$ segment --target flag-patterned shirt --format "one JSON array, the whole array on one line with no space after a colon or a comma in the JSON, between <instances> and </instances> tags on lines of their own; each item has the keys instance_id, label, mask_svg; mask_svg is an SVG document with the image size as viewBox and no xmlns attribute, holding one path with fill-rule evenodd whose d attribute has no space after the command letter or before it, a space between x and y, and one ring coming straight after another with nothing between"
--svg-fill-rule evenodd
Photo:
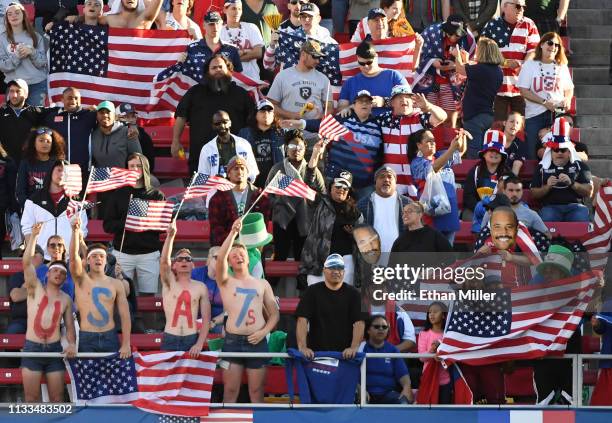
<instances>
[{"instance_id":1,"label":"flag-patterned shirt","mask_svg":"<svg viewBox=\"0 0 612 423\"><path fill-rule=\"evenodd\" d=\"M498 45L505 59L510 60L517 60L522 64L527 54L535 50L540 40L540 36L537 28L534 22L530 19L525 17L513 27L504 20L502 16L490 21L483 29L481 36L487 37L493 39ZM516 86L520 67L513 69L506 67L502 67L504 77L502 85L497 95L512 97L520 95L520 92Z\"/></svg>"}]
</instances>

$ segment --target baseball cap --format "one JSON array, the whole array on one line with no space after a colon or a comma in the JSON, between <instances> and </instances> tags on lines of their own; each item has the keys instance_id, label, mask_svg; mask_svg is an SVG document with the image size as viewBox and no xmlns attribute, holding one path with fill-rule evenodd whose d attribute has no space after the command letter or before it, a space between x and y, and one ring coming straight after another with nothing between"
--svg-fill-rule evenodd
<instances>
[{"instance_id":1,"label":"baseball cap","mask_svg":"<svg viewBox=\"0 0 612 423\"><path fill-rule=\"evenodd\" d=\"M264 100L260 100L257 104L257 111L259 111L266 107L268 107L272 109L272 110L274 109L274 105L268 100L266 99L262 99Z\"/></svg>"},{"instance_id":2,"label":"baseball cap","mask_svg":"<svg viewBox=\"0 0 612 423\"><path fill-rule=\"evenodd\" d=\"M503 206L510 207L512 206L510 199L504 194L494 194L489 197L489 199L488 203L484 204L485 209L488 210L494 210L495 208Z\"/></svg>"},{"instance_id":3,"label":"baseball cap","mask_svg":"<svg viewBox=\"0 0 612 423\"><path fill-rule=\"evenodd\" d=\"M326 259L324 263L324 268L340 268L344 269L345 265L343 257L339 254L336 253L329 255Z\"/></svg>"},{"instance_id":4,"label":"baseball cap","mask_svg":"<svg viewBox=\"0 0 612 423\"><path fill-rule=\"evenodd\" d=\"M204 22L207 23L213 23L222 22L222 20L221 16L218 12L214 11L208 11L204 17Z\"/></svg>"},{"instance_id":5,"label":"baseball cap","mask_svg":"<svg viewBox=\"0 0 612 423\"><path fill-rule=\"evenodd\" d=\"M348 171L341 171L338 177L334 178L334 182L333 180L334 185L337 184L343 185L347 187L347 188L351 188L352 184L353 177L351 173Z\"/></svg>"},{"instance_id":6,"label":"baseball cap","mask_svg":"<svg viewBox=\"0 0 612 423\"><path fill-rule=\"evenodd\" d=\"M374 176L376 180L380 174L385 173L390 173L394 178L398 178L394 169L387 165L385 165L376 170Z\"/></svg>"},{"instance_id":7,"label":"baseball cap","mask_svg":"<svg viewBox=\"0 0 612 423\"><path fill-rule=\"evenodd\" d=\"M97 111L99 111L103 109L106 109L113 113L115 113L116 108L114 104L110 101L105 100L98 104L98 105L96 108Z\"/></svg>"},{"instance_id":8,"label":"baseball cap","mask_svg":"<svg viewBox=\"0 0 612 423\"><path fill-rule=\"evenodd\" d=\"M378 17L387 17L387 16L385 12L382 8L373 8L368 11L367 19L370 20L374 19Z\"/></svg>"},{"instance_id":9,"label":"baseball cap","mask_svg":"<svg viewBox=\"0 0 612 423\"><path fill-rule=\"evenodd\" d=\"M314 57L325 57L326 55L327 54L323 53L320 45L317 41L311 40L307 40L302 44L301 51L309 54Z\"/></svg>"},{"instance_id":10,"label":"baseball cap","mask_svg":"<svg viewBox=\"0 0 612 423\"><path fill-rule=\"evenodd\" d=\"M397 95L412 94L411 86L407 85L397 85L392 88L390 97L392 98Z\"/></svg>"},{"instance_id":11,"label":"baseball cap","mask_svg":"<svg viewBox=\"0 0 612 423\"><path fill-rule=\"evenodd\" d=\"M466 33L464 19L460 15L454 14L448 17L446 21L442 25L442 29L446 34L451 35L455 35L459 37L463 37Z\"/></svg>"},{"instance_id":12,"label":"baseball cap","mask_svg":"<svg viewBox=\"0 0 612 423\"><path fill-rule=\"evenodd\" d=\"M355 98L355 101L360 98L363 97L367 97L371 99L372 101L373 97L369 91L367 90L360 90Z\"/></svg>"},{"instance_id":13,"label":"baseball cap","mask_svg":"<svg viewBox=\"0 0 612 423\"><path fill-rule=\"evenodd\" d=\"M137 113L137 112L133 105L129 103L123 103L117 107L116 110L116 115L119 116L124 116L128 114L129 113Z\"/></svg>"},{"instance_id":14,"label":"baseball cap","mask_svg":"<svg viewBox=\"0 0 612 423\"><path fill-rule=\"evenodd\" d=\"M320 15L320 11L317 5L313 3L307 3L300 6L300 15L302 14L306 14L312 16L316 16Z\"/></svg>"}]
</instances>

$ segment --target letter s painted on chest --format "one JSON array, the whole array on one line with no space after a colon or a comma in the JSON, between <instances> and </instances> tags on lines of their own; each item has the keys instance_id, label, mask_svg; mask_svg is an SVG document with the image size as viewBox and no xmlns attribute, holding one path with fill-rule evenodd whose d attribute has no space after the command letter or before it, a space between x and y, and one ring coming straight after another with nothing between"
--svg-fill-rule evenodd
<instances>
[{"instance_id":1,"label":"letter s painted on chest","mask_svg":"<svg viewBox=\"0 0 612 423\"><path fill-rule=\"evenodd\" d=\"M88 322L94 326L99 327L103 327L107 325L110 320L110 316L108 311L100 301L100 296L102 295L108 298L112 298L112 293L108 288L104 287L94 287L92 290L92 300L94 305L98 311L102 319L98 319L93 316L92 312L88 312L87 318Z\"/></svg>"}]
</instances>

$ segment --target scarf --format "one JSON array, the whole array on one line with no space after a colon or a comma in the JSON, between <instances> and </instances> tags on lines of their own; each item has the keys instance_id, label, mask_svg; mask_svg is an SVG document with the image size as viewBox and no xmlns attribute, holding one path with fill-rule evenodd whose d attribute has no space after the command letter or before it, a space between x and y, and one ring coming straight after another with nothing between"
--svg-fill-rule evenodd
<instances>
[{"instance_id":1,"label":"scarf","mask_svg":"<svg viewBox=\"0 0 612 423\"><path fill-rule=\"evenodd\" d=\"M305 174L306 168L306 161L302 160L298 169L293 166L288 158L285 158L283 162L283 170L286 175L303 182L303 178L302 175Z\"/></svg>"}]
</instances>

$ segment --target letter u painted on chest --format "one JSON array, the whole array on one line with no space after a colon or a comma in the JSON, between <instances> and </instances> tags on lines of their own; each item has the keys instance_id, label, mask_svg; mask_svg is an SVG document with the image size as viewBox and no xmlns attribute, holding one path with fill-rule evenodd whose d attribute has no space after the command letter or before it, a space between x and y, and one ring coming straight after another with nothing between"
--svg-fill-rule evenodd
<instances>
[{"instance_id":1,"label":"letter u painted on chest","mask_svg":"<svg viewBox=\"0 0 612 423\"><path fill-rule=\"evenodd\" d=\"M109 323L110 319L110 315L108 311L100 301L100 296L104 296L108 298L112 298L112 293L108 288L104 287L93 287L92 290L92 299L93 303L101 317L101 319L98 319L93 316L92 312L88 312L87 318L88 322L94 326L99 327L104 327Z\"/></svg>"},{"instance_id":2,"label":"letter u painted on chest","mask_svg":"<svg viewBox=\"0 0 612 423\"><path fill-rule=\"evenodd\" d=\"M55 330L58 326L59 320L61 313L61 301L57 300L54 303L53 308L54 306L51 322L51 324L46 328L42 326L42 320L43 314L49 304L49 299L45 294L42 298L37 311L34 322L34 332L39 338L46 339L52 336Z\"/></svg>"}]
</instances>

